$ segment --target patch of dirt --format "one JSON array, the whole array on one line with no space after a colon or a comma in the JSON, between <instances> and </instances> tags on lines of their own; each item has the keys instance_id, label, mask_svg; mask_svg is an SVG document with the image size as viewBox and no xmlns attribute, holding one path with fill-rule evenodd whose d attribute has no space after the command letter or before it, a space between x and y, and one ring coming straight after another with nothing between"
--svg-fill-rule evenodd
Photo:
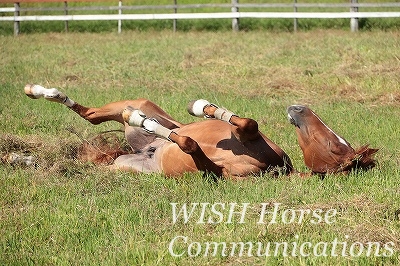
<instances>
[{"instance_id":1,"label":"patch of dirt","mask_svg":"<svg viewBox=\"0 0 400 266\"><path fill-rule=\"evenodd\" d=\"M31 136L21 137L9 134L0 136L0 149L1 163L10 165L16 168L26 168L28 167L49 172L58 172L62 173L66 169L61 165L69 165L75 161L73 157L76 157L76 146L72 143L64 143L61 140L58 144L46 142L41 140L35 136Z\"/></svg>"}]
</instances>

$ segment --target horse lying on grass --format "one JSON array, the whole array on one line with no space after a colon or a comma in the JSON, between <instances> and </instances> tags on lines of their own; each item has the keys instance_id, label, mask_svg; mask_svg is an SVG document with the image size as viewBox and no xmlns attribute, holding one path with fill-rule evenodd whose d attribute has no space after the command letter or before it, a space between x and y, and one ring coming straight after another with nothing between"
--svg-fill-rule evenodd
<instances>
[{"instance_id":1,"label":"horse lying on grass","mask_svg":"<svg viewBox=\"0 0 400 266\"><path fill-rule=\"evenodd\" d=\"M98 108L94 107L86 107L77 103L55 88L47 89L39 85L27 84L24 89L27 96L34 99L43 97L47 100L63 104L94 125L109 121L115 121L124 125L125 137L132 149L130 153L116 151L108 152L107 157L112 163L109 168L136 172L157 173L162 173L168 176L179 176L186 172L195 172L200 171L220 177L235 179L243 179L251 175L257 175L267 172L276 175L281 174L285 175L298 174L295 170L288 155L278 146L258 130L258 124L255 120L248 118L241 118L230 111L219 107L205 100L198 100L190 102L188 106L188 112L194 116L209 118L198 122L183 124L175 120L154 103L146 99L129 100L110 103ZM324 174L328 173L345 172L358 168L367 169L375 166L373 155L377 150L365 146L356 151L352 148L349 143L337 135L322 122L320 118L307 107L295 105L288 108L289 121L296 126L299 143L303 151L305 163L311 169L312 173Z\"/></svg>"}]
</instances>

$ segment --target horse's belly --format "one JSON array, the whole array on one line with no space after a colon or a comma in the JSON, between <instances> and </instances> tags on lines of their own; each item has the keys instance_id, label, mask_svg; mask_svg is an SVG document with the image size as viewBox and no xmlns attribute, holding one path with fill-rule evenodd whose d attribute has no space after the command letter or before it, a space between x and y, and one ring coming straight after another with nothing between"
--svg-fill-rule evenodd
<instances>
[{"instance_id":1,"label":"horse's belly","mask_svg":"<svg viewBox=\"0 0 400 266\"><path fill-rule=\"evenodd\" d=\"M237 155L232 152L232 150L219 148L210 145L210 143L202 143L200 147L207 157L216 165L222 169L222 173L226 176L246 176L252 174L258 174L268 168L266 164L246 154ZM175 143L166 143L156 154L160 157L162 171L168 176L173 176L188 172L195 172L199 171L198 167L191 155L183 152L180 149Z\"/></svg>"},{"instance_id":2,"label":"horse's belly","mask_svg":"<svg viewBox=\"0 0 400 266\"><path fill-rule=\"evenodd\" d=\"M266 160L267 158L262 150L258 150L259 145L246 145L242 143L233 135L232 130L234 126L225 122L217 120L207 120L200 122L187 125L177 130L177 133L183 136L188 136L197 142L204 153L210 160L223 169L223 174L228 175L242 176L260 172L264 170L268 167ZM165 155L169 157L169 160L174 160L176 169L180 168L178 164L183 164L187 171L196 171L197 169L193 160L190 155L184 154L180 154L181 150L176 150L170 147L168 152L171 156ZM258 141L265 142L261 137Z\"/></svg>"},{"instance_id":3,"label":"horse's belly","mask_svg":"<svg viewBox=\"0 0 400 266\"><path fill-rule=\"evenodd\" d=\"M155 155L159 163L163 173L167 176L175 176L180 175L187 172L197 172L198 170L194 161L191 155L185 153L179 148L177 144L170 142L166 142L163 147L157 150Z\"/></svg>"}]
</instances>

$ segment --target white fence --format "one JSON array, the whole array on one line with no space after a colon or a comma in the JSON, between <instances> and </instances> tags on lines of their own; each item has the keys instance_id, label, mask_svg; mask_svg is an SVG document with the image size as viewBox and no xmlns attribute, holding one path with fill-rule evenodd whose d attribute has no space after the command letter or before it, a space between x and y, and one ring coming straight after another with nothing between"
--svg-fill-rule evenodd
<instances>
[{"instance_id":1,"label":"white fence","mask_svg":"<svg viewBox=\"0 0 400 266\"><path fill-rule=\"evenodd\" d=\"M66 25L66 30L68 30L68 21L109 20L118 21L118 32L121 32L122 20L174 20L174 32L176 29L176 21L184 19L232 19L232 29L236 31L239 30L239 20L242 18L285 18L294 19L294 30L297 31L297 19L308 18L324 19L329 18L341 18L350 19L350 26L352 31L358 31L358 18L400 18L400 11L370 12L358 12L359 8L400 8L400 3L396 2L386 3L358 3L357 0L352 0L348 3L297 3L296 0L292 3L267 3L251 4L239 3L238 0L232 0L232 4L207 4L185 5L178 5L175 0L173 5L133 6L123 6L122 0L119 0L118 6L94 6L68 7L68 2L65 0L63 7L54 7L48 8L38 7L22 8L19 3L14 3L14 7L6 7L0 8L0 15L3 13L13 13L13 15L0 16L0 21L14 21L14 34L19 35L19 23L25 21L65 21ZM178 10L187 9L197 9L199 8L229 8L230 12L188 13L177 13ZM273 8L292 8L293 12L242 12L238 10L250 8L264 9ZM328 9L347 8L350 12L298 12L298 8L317 8ZM160 9L171 10L171 13L122 14L124 10L145 10ZM99 11L103 10L116 11L117 14L68 15L68 11ZM64 15L20 15L25 11L64 11Z\"/></svg>"}]
</instances>

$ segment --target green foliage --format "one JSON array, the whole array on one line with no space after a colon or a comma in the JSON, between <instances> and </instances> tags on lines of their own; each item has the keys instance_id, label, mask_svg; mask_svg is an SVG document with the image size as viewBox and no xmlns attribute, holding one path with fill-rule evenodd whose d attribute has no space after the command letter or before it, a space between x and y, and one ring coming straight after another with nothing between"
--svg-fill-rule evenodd
<instances>
[{"instance_id":1,"label":"green foliage","mask_svg":"<svg viewBox=\"0 0 400 266\"><path fill-rule=\"evenodd\" d=\"M400 108L399 52L398 32L361 32L356 34L338 30L291 33L253 32L176 32L155 30L142 32L106 33L31 34L0 37L0 120L0 153L2 157L12 152L36 157L34 166L0 164L0 265L66 265L233 265L399 265L400 225L396 212L400 207L399 193L400 170L398 135ZM316 176L303 180L296 177L274 179L269 176L254 176L243 182L221 181L215 183L197 174L187 174L176 180L157 175L114 172L75 160L76 150L82 141L66 129L72 127L86 139L102 131L121 128L118 124L109 122L96 126L91 125L63 106L42 99L32 100L23 94L25 83L35 83L60 89L72 99L87 106L100 106L112 101L143 97L151 99L178 120L186 123L199 120L186 114L186 103L192 99L205 98L242 116L257 119L261 130L288 153L298 170L306 171L293 128L287 121L285 108L292 104L308 104L334 130L356 147L368 143L380 149L377 155L378 165L372 171L352 173L348 176L330 175L323 180ZM284 242L330 242L336 239L350 243L394 243L394 255L386 257L278 256L274 257L222 256L172 257L168 249L171 240L179 235L188 237L188 244L179 241L174 248L176 252L186 252L190 242ZM196 220L173 223L171 202L182 204L198 202L251 203L244 223L196 224ZM257 224L262 203L281 203L282 209L334 209L338 211L335 222L312 224L307 220L299 224Z\"/></svg>"}]
</instances>

